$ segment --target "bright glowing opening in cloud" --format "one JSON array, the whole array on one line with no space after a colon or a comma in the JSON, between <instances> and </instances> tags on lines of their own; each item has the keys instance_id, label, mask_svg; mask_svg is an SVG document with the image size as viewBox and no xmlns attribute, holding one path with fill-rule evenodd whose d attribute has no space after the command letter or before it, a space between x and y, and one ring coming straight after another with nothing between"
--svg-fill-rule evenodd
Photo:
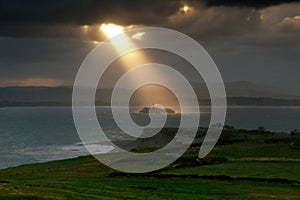
<instances>
[{"instance_id":1,"label":"bright glowing opening in cloud","mask_svg":"<svg viewBox=\"0 0 300 200\"><path fill-rule=\"evenodd\" d=\"M190 11L190 7L186 5L184 6L181 8L180 7L180 11L182 11L184 13L188 13L186 12Z\"/></svg>"},{"instance_id":2,"label":"bright glowing opening in cloud","mask_svg":"<svg viewBox=\"0 0 300 200\"><path fill-rule=\"evenodd\" d=\"M129 38L128 38L124 32L124 27L110 23L106 24L102 24L100 27L100 30L106 35L112 44L113 44L117 51L122 51L129 48L133 48L133 45ZM117 37L114 37L115 36Z\"/></svg>"},{"instance_id":3,"label":"bright glowing opening in cloud","mask_svg":"<svg viewBox=\"0 0 300 200\"><path fill-rule=\"evenodd\" d=\"M100 28L100 30L104 32L107 37L110 38L115 36L124 32L123 29L125 29L121 26L109 23L110 24L102 24Z\"/></svg>"}]
</instances>

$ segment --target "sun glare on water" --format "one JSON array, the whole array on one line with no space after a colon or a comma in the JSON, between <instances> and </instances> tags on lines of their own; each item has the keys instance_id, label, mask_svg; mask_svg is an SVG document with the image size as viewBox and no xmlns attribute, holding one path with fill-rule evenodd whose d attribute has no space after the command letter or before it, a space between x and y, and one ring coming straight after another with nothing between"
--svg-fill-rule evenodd
<instances>
[{"instance_id":1,"label":"sun glare on water","mask_svg":"<svg viewBox=\"0 0 300 200\"><path fill-rule=\"evenodd\" d=\"M123 27L118 25L113 24L109 23L111 24L102 24L100 28L100 30L104 32L107 37L110 38L115 36L124 32Z\"/></svg>"}]
</instances>

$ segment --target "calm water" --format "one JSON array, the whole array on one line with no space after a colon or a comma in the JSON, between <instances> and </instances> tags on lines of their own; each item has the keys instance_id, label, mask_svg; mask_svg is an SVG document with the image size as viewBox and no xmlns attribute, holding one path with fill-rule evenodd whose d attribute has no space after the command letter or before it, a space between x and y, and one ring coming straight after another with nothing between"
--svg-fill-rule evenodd
<instances>
[{"instance_id":1,"label":"calm water","mask_svg":"<svg viewBox=\"0 0 300 200\"><path fill-rule=\"evenodd\" d=\"M75 157L88 154L80 142L73 123L71 108L62 107L58 108L50 108L43 107L39 108L4 108L0 109L0 168L15 166L22 164L40 162ZM254 129L259 126L263 126L269 130L284 131L288 132L293 129L300 129L300 107L228 107L226 124L234 126L238 128ZM112 118L107 109L109 108L98 108L97 111L100 118L101 124L111 135L118 131L112 122ZM201 116L200 126L207 126L210 116L208 111L203 109L204 112ZM106 152L111 150L112 148L108 146L103 146L95 145L95 152ZM138 114L134 114L134 119L141 124L147 122L147 118ZM167 126L176 126L178 120L176 116L167 122Z\"/></svg>"}]
</instances>

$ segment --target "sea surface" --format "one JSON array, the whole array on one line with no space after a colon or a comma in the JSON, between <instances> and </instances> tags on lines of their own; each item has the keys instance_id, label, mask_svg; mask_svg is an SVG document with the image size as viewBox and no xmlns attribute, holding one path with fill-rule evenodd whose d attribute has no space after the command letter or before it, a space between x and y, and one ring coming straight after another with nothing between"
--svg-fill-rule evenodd
<instances>
[{"instance_id":1,"label":"sea surface","mask_svg":"<svg viewBox=\"0 0 300 200\"><path fill-rule=\"evenodd\" d=\"M5 168L25 164L42 162L76 157L88 154L77 134L72 117L72 112L70 107L33 107L29 108L0 108L0 168ZM227 110L226 124L239 128L248 129L255 129L260 126L264 126L268 130L288 132L294 129L300 130L300 107L229 107ZM97 107L97 114L101 125L107 134L113 135L120 131L113 122L113 118L109 111L109 107ZM202 108L200 126L206 127L209 123L210 113L208 108ZM113 147L104 145L94 144L87 144L98 153L104 153L112 150ZM132 116L139 125L147 124L149 119L145 114L133 113ZM177 115L169 118L166 124L167 127L177 127L179 118Z\"/></svg>"}]
</instances>

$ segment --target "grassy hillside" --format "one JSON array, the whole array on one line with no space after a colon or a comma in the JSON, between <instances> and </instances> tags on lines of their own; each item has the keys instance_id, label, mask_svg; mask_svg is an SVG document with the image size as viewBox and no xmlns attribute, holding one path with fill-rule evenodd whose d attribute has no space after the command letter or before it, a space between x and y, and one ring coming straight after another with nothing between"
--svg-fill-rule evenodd
<instances>
[{"instance_id":1,"label":"grassy hillside","mask_svg":"<svg viewBox=\"0 0 300 200\"><path fill-rule=\"evenodd\" d=\"M176 168L172 165L159 172L147 174L123 174L110 169L100 163L90 156L73 159L21 166L0 171L0 198L11 199L118 199L207 199L300 199L300 150L291 148L289 143L268 144L260 142L245 142L227 145L218 145L207 158L226 157L228 161L217 164L211 164L192 166L184 166ZM174 162L183 164L188 160L196 159L198 147L193 147L180 159Z\"/></svg>"}]
</instances>

